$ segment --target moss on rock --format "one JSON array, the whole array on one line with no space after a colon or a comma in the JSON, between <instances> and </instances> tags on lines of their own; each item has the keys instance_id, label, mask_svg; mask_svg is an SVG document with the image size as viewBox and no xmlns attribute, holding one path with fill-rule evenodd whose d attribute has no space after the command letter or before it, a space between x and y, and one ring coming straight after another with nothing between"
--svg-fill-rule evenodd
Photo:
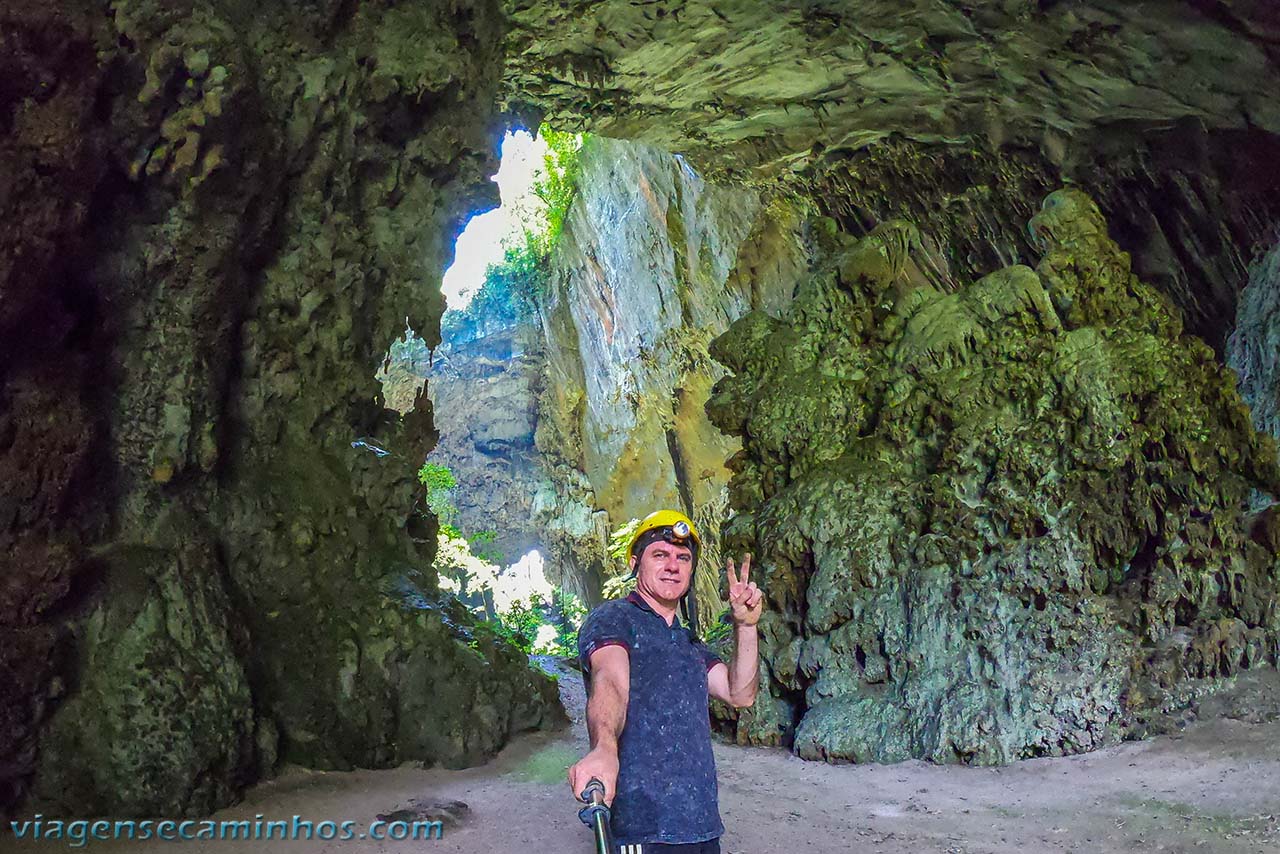
<instances>
[{"instance_id":1,"label":"moss on rock","mask_svg":"<svg viewBox=\"0 0 1280 854\"><path fill-rule=\"evenodd\" d=\"M909 758L987 763L1091 750L1146 727L1186 697L1192 683L1275 662L1280 626L1275 555L1248 537L1245 507L1250 490L1280 491L1274 444L1254 432L1229 374L1200 340L1185 335L1169 302L1135 278L1092 201L1076 190L1050 194L1030 228L1047 253L1035 270L1014 266L952 291L921 271L919 242L907 224L885 226L840 253L802 286L790 313L781 320L754 313L736 322L711 350L734 373L719 382L706 409L717 426L743 438L744 451L732 460L730 544L757 554L771 606L763 637L769 689L738 724L741 742L792 743L804 758L894 761Z\"/></svg>"},{"instance_id":2,"label":"moss on rock","mask_svg":"<svg viewBox=\"0 0 1280 854\"><path fill-rule=\"evenodd\" d=\"M554 687L511 650L473 651L467 621L434 600L433 537L416 538L416 470L435 439L428 406L403 419L382 407L373 371L407 319L434 345L444 303L437 286L452 236L493 187L493 104L500 72L502 15L494 2L248 5L235 0L123 0L22 12L14 67L40 70L14 92L37 123L23 130L21 148L45 152L65 183L14 198L67 197L66 208L14 208L10 221L59 222L46 232L5 232L6 256L63 253L67 261L34 266L18 313L0 311L0 340L24 323L42 352L0 372L0 401L39 383L57 391L21 404L18 428L0 422L0 472L24 457L19 482L32 510L15 533L30 565L0 608L6 634L0 672L13 675L15 713L0 718L0 810L33 791L60 814L197 814L224 806L283 759L329 768L480 761L521 728L562 722ZM9 146L0 158L27 173L44 169ZM386 597L412 575L411 607ZM57 89L62 110L34 109ZM51 146L53 132L84 143ZM0 292L22 273L4 268ZM45 60L43 44L69 44ZM85 521L61 520L84 505Z\"/></svg>"}]
</instances>

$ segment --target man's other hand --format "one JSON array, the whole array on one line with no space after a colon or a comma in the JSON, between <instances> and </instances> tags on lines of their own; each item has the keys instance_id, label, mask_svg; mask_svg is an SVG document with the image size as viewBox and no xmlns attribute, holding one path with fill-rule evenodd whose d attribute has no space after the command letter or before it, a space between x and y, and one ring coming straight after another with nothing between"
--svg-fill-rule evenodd
<instances>
[{"instance_id":1,"label":"man's other hand","mask_svg":"<svg viewBox=\"0 0 1280 854\"><path fill-rule=\"evenodd\" d=\"M606 748L596 748L587 753L583 758L568 769L568 777L575 799L579 797L592 778L600 780L604 786L604 799L606 804L611 805L616 792L616 785L619 768L619 760L616 751Z\"/></svg>"},{"instance_id":2,"label":"man's other hand","mask_svg":"<svg viewBox=\"0 0 1280 854\"><path fill-rule=\"evenodd\" d=\"M763 593L754 582L749 582L749 574L751 555L746 553L742 561L740 572L736 570L732 557L727 560L727 572L729 588L729 599L732 619L735 625L744 626L755 626L760 620L763 609Z\"/></svg>"}]
</instances>

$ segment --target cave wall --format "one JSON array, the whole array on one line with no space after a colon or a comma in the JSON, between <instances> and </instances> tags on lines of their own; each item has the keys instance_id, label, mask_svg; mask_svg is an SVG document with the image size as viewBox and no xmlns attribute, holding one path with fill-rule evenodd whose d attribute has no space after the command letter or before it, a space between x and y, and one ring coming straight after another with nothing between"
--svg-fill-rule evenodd
<instances>
[{"instance_id":1,"label":"cave wall","mask_svg":"<svg viewBox=\"0 0 1280 854\"><path fill-rule=\"evenodd\" d=\"M533 510L534 496L545 476L534 442L536 425L538 376L542 363L540 332L532 320L500 327L498 323L489 324L482 335L446 336L443 349L422 367L441 439L428 460L449 466L459 483L452 500L457 509L456 525L466 536L491 530L497 537L482 547L501 556L503 565L514 563L531 550L545 548Z\"/></svg>"},{"instance_id":2,"label":"cave wall","mask_svg":"<svg viewBox=\"0 0 1280 854\"><path fill-rule=\"evenodd\" d=\"M1277 494L1280 470L1272 437L1254 430L1231 373L1200 338L1186 334L1172 300L1134 276L1093 201L1075 189L1050 194L1029 226L1043 252L1035 269L1015 264L975 280L945 270L913 224L894 220L843 246L805 282L783 318L749 313L712 344L711 354L734 372L717 383L707 409L715 424L744 442L734 461L727 544L754 552L769 603L762 629L765 691L735 724L740 743L791 744L801 757L832 760L1002 763L1027 757L1075 753L1170 727L1198 695L1244 667L1274 666L1280 653L1280 581L1272 510L1257 518L1245 512L1251 491Z\"/></svg>"},{"instance_id":3,"label":"cave wall","mask_svg":"<svg viewBox=\"0 0 1280 854\"><path fill-rule=\"evenodd\" d=\"M1238 375L1240 395L1249 404L1254 425L1257 430L1280 438L1280 361L1276 358L1280 350L1280 242L1252 265L1248 281L1239 303L1238 317L1228 345L1227 362Z\"/></svg>"},{"instance_id":4,"label":"cave wall","mask_svg":"<svg viewBox=\"0 0 1280 854\"><path fill-rule=\"evenodd\" d=\"M494 4L307 4L300 9L229 2L211 4L135 2L0 6L6 76L2 97L6 260L0 271L0 470L7 474L0 547L8 557L0 613L5 700L0 755L0 799L7 808L24 797L57 814L184 815L209 813L284 760L322 768L381 767L409 760L467 765L490 755L515 731L562 720L554 688L513 650L471 634L465 614L434 599L433 526L410 533L416 498L415 469L435 439L428 406L402 421L379 402L373 368L407 318L434 339L442 306L437 284L464 211L480 203L495 156L492 108L500 70L501 15Z\"/></svg>"},{"instance_id":5,"label":"cave wall","mask_svg":"<svg viewBox=\"0 0 1280 854\"><path fill-rule=\"evenodd\" d=\"M539 527L550 542L549 568L564 583L598 601L600 582L622 569L606 555L609 533L618 525L662 507L682 508L692 516L704 535L706 567L719 568L718 529L725 512L726 458L738 448L707 422L703 407L718 371L706 354L709 341L748 309L780 312L807 263L800 211L784 202L767 205L755 191L722 187L704 181L682 159L648 146L593 136L582 151L578 192L552 256L551 288L539 308L545 339L536 438L548 477L534 500ZM704 606L714 609L718 575L714 570L701 575Z\"/></svg>"},{"instance_id":6,"label":"cave wall","mask_svg":"<svg viewBox=\"0 0 1280 854\"><path fill-rule=\"evenodd\" d=\"M4 563L0 584L0 806L18 799L35 765L38 726L65 690L58 633L49 616L72 591L84 546L95 538L105 521L92 494L94 465L101 454L101 427L94 403L96 365L84 342L88 317L66 260L78 245L93 202L93 189L102 178L110 135L94 110L107 71L97 63L94 23L81 9L37 10L3 5L5 50L1 59L5 87L0 94L0 193L4 206L0 236L6 251L0 254L0 482L0 550Z\"/></svg>"},{"instance_id":7,"label":"cave wall","mask_svg":"<svg viewBox=\"0 0 1280 854\"><path fill-rule=\"evenodd\" d=\"M335 768L418 759L462 764L489 754L513 731L557 718L550 688L507 652L469 635L465 616L433 602L432 523L416 515L413 472L435 439L427 404L402 422L381 407L371 369L407 319L434 344L441 304L435 284L463 215L491 197L495 101L516 112L679 150L702 173L754 187L708 189L675 159L624 168L631 196L574 207L561 275L541 319L551 341L535 440L552 467L533 509L561 550L566 578L600 578L609 523L648 509L656 495L719 515L724 470L707 449L733 444L705 430L697 411L717 368L704 358L707 341L746 309L782 309L804 263L798 203L762 203L761 187L807 196L855 235L893 217L900 186L930 187L909 212L926 230L909 249L924 283L948 293L995 267L1032 257L1021 228L1033 201L1062 177L1094 191L1141 273L1181 307L1189 328L1220 348L1248 260L1272 222L1279 19L1264 1L893 3L548 3L540 1L273 4L74 0L52 6L0 0L0 241L0 550L8 563L0 578L0 801L7 809L31 789L55 812L203 813L285 760ZM1208 676L1256 659L1257 631L1272 631L1232 582L1217 613L1197 580L1168 638L1192 629ZM1226 460L1223 492L1209 501L1182 481L1173 489L1212 562L1229 551L1252 592L1266 587L1258 555L1225 520L1248 475L1245 462ZM810 686L786 677L786 656L772 661L784 729ZM1190 343L1173 348L1208 395L1219 383ZM1115 650L1163 642L1104 620ZM983 757L1018 752L1019 736L979 744ZM1141 708L1105 701L1103 730ZM1175 463L1214 460L1180 438ZM741 490L733 503L747 518L763 497ZM1183 644L1170 678L1196 671ZM1274 553L1273 522L1253 532ZM144 708L136 737L116 736ZM1236 423L1209 425L1245 443ZM937 157L958 179L938 183ZM609 249L622 241L645 265Z\"/></svg>"},{"instance_id":8,"label":"cave wall","mask_svg":"<svg viewBox=\"0 0 1280 854\"><path fill-rule=\"evenodd\" d=\"M1280 111L1270 94L1280 82L1280 7L1261 1L1162 0L1137 6L1117 0L988 3L938 2L782 2L580 3L568 9L540 0L510 0L504 104L545 116L554 124L643 141L683 154L703 174L810 198L850 234L863 234L897 216L916 222L957 273L972 277L1034 257L1023 230L1037 199L1063 184L1078 186L1098 200L1122 248L1134 255L1135 270L1174 299L1190 328L1222 355L1248 266L1267 245L1280 212Z\"/></svg>"},{"instance_id":9,"label":"cave wall","mask_svg":"<svg viewBox=\"0 0 1280 854\"><path fill-rule=\"evenodd\" d=\"M1168 717L1236 668L1276 663L1274 518L1243 516L1248 497L1274 493L1275 447L1254 435L1222 363L1250 263L1275 242L1280 116L1269 93L1279 74L1280 12L1266 3L930 3L756 3L555 4L512 1L505 103L542 114L556 125L633 138L682 153L702 174L782 194L831 218L813 221L815 277L780 324L751 313L712 352L739 374L709 406L716 424L747 443L731 461L729 547L756 551L768 568L767 693L733 726L745 743L791 743L807 758L996 761L1081 750L1168 726ZM601 506L587 451L589 373L606 376L625 361L597 345L596 362L574 368L552 412L570 413L555 443L582 458L556 505ZM1046 194L1067 183L1098 199L1086 241L1044 248L1026 228ZM1250 395L1270 395L1269 297L1257 290L1238 310L1250 313ZM871 235L886 265L834 286L856 250L846 237ZM548 336L568 341L582 332L571 311L550 312ZM1128 484L1138 495L1127 505L1107 485ZM1115 426L1100 452L1087 432ZM1054 398L1027 401L1051 376ZM1061 471L1062 482L1035 482L1043 469ZM581 511L582 542L599 540ZM975 385L955 399L946 382ZM596 315L613 318L605 290ZM605 323L580 350L610 335Z\"/></svg>"},{"instance_id":10,"label":"cave wall","mask_svg":"<svg viewBox=\"0 0 1280 854\"><path fill-rule=\"evenodd\" d=\"M845 156L829 158L802 179L803 192L850 234L865 235L882 222L901 217L917 224L954 274L970 279L1001 266L1032 262L1038 255L1023 224L1035 213L1035 200L1065 183L1080 188L1097 200L1118 243L1133 256L1135 272L1170 297L1181 312L1188 330L1204 339L1221 356L1236 319L1238 295L1247 280L1250 263L1269 245L1280 209L1280 136L1260 130L1208 129L1200 120L1184 120L1169 128L1153 129L1115 122L1082 133L1047 151L1039 146L1011 142L996 146L931 146L900 139Z\"/></svg>"}]
</instances>

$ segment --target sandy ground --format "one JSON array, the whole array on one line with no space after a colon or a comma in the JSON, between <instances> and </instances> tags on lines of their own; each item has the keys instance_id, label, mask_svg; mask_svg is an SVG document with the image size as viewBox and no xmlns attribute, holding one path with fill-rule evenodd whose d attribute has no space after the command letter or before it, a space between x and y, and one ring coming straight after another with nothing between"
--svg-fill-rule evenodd
<instances>
[{"instance_id":1,"label":"sandy ground","mask_svg":"<svg viewBox=\"0 0 1280 854\"><path fill-rule=\"evenodd\" d=\"M1184 732L1076 757L1027 761L1003 768L937 766L915 761L891 766L833 766L801 761L782 750L716 745L726 854L791 854L795 852L944 852L948 854L1035 854L1041 852L1221 852L1225 854L1280 854L1280 719L1258 724L1224 719L1190 725ZM454 800L466 802L470 810L437 841L90 842L87 847L99 851L183 851L192 854L237 854L250 851L362 853L527 851L592 854L589 834L579 821L563 770L585 749L581 679L570 670L559 681L573 724L569 730L521 737L488 765L462 771L401 769L344 773L292 770L251 790L241 804L218 813L214 819L265 819L356 820L362 829L379 815ZM0 847L18 851L67 850L66 842L20 843L4 834ZM1266 689L1280 697L1280 676L1269 674Z\"/></svg>"}]
</instances>

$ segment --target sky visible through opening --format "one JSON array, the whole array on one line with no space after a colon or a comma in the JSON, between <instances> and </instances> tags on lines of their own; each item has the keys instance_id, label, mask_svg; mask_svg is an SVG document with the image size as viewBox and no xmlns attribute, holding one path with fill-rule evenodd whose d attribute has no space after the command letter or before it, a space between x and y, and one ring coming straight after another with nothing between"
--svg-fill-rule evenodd
<instances>
[{"instance_id":1,"label":"sky visible through opening","mask_svg":"<svg viewBox=\"0 0 1280 854\"><path fill-rule=\"evenodd\" d=\"M472 217L457 240L455 259L444 275L442 285L449 309L464 309L481 285L488 265L502 262L505 244L516 242L523 233L524 223L532 223L534 217L545 217L545 204L532 193L533 181L543 171L547 148L543 141L522 130L507 131L502 144L500 169L492 179L498 184L501 197L500 207Z\"/></svg>"}]
</instances>

